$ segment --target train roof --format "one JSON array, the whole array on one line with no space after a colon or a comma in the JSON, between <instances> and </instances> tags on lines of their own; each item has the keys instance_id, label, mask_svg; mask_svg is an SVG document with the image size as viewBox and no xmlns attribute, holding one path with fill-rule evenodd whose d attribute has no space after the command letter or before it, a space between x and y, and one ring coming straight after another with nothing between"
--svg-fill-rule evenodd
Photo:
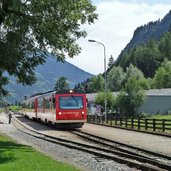
<instances>
[{"instance_id":1,"label":"train roof","mask_svg":"<svg viewBox=\"0 0 171 171\"><path fill-rule=\"evenodd\" d=\"M51 93L55 92L53 93L57 92L53 90L51 91L50 91L42 93L37 93L35 94L30 96L30 98L33 97L42 95Z\"/></svg>"},{"instance_id":2,"label":"train roof","mask_svg":"<svg viewBox=\"0 0 171 171\"><path fill-rule=\"evenodd\" d=\"M71 89L64 89L66 90L53 91L55 90L45 92L43 93L37 93L30 96L29 98L34 98L32 97L40 96L48 94L69 94L73 93L80 94L85 94L85 92L81 90Z\"/></svg>"},{"instance_id":3,"label":"train roof","mask_svg":"<svg viewBox=\"0 0 171 171\"><path fill-rule=\"evenodd\" d=\"M64 89L66 90L62 90L56 91L56 94L69 94L73 93L80 94L85 94L85 92L81 90L71 89Z\"/></svg>"}]
</instances>

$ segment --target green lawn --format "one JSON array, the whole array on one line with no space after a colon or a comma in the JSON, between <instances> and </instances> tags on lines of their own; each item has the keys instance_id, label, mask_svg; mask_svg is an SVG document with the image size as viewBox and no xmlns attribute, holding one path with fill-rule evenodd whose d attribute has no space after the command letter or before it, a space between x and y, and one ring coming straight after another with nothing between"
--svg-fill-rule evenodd
<instances>
[{"instance_id":1,"label":"green lawn","mask_svg":"<svg viewBox=\"0 0 171 171\"><path fill-rule=\"evenodd\" d=\"M161 119L171 119L171 115L153 115L149 117L146 118L150 118Z\"/></svg>"},{"instance_id":2,"label":"green lawn","mask_svg":"<svg viewBox=\"0 0 171 171\"><path fill-rule=\"evenodd\" d=\"M58 162L44 155L43 155L32 148L31 147L15 143L14 141L5 136L0 134L0 171L80 171L76 168L74 168L74 167L64 163Z\"/></svg>"},{"instance_id":3,"label":"green lawn","mask_svg":"<svg viewBox=\"0 0 171 171\"><path fill-rule=\"evenodd\" d=\"M4 108L0 108L0 113L4 112Z\"/></svg>"}]
</instances>

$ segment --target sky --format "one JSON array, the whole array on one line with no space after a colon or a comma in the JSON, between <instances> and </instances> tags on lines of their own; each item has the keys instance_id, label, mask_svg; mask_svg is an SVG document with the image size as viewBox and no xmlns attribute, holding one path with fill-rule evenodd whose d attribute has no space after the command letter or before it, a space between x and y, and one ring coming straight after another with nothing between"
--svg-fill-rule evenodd
<instances>
[{"instance_id":1,"label":"sky","mask_svg":"<svg viewBox=\"0 0 171 171\"><path fill-rule=\"evenodd\" d=\"M92 0L92 4L96 6L98 15L98 20L96 20L94 24L81 26L81 28L85 30L88 34L86 38L82 38L77 41L81 48L82 48L82 52L77 56L72 59L68 58L66 60L76 66L85 71L96 75L104 72L104 49L102 45L95 43L90 42L87 40L92 39L98 41L104 44L106 51L106 67L111 54L115 61L120 53L130 41L136 28L142 25L148 24L148 22L153 21L164 18L164 17L171 9L171 0Z\"/></svg>"}]
</instances>

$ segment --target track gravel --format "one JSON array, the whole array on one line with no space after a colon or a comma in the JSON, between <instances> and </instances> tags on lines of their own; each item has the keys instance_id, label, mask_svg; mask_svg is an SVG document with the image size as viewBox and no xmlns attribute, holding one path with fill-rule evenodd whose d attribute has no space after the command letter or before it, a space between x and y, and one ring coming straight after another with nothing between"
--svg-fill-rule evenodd
<instances>
[{"instance_id":1,"label":"track gravel","mask_svg":"<svg viewBox=\"0 0 171 171\"><path fill-rule=\"evenodd\" d=\"M8 120L7 116L2 113L0 115L0 120L5 124L0 124L0 133L3 133L17 141L19 143L31 146L36 149L42 153L55 159L55 160L64 162L75 166L81 170L84 171L136 171L138 170L134 168L130 168L126 165L120 164L111 160L105 160L94 156L94 155L76 150L70 149L63 146L54 144L49 142L46 142L42 140L28 135L19 131L15 128L13 124L8 124Z\"/></svg>"}]
</instances>

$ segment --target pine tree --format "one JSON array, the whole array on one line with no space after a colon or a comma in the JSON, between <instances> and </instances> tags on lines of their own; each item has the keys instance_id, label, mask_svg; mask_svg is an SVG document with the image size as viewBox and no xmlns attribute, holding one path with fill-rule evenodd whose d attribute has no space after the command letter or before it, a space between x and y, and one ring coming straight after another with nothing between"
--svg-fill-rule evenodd
<instances>
[{"instance_id":1,"label":"pine tree","mask_svg":"<svg viewBox=\"0 0 171 171\"><path fill-rule=\"evenodd\" d=\"M114 59L112 55L111 55L108 62L108 68L109 68L113 65L114 61Z\"/></svg>"}]
</instances>

